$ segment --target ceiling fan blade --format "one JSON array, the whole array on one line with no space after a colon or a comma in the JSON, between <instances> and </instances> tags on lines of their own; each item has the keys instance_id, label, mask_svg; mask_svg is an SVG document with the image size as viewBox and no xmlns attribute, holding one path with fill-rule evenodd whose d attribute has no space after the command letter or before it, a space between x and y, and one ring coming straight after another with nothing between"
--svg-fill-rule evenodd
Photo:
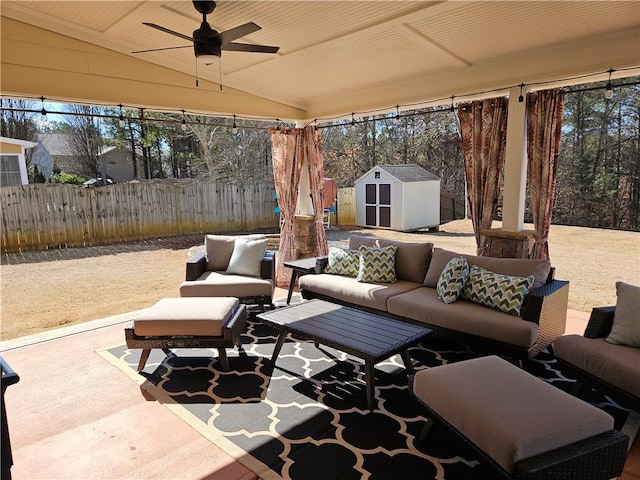
<instances>
[{"instance_id":1,"label":"ceiling fan blade","mask_svg":"<svg viewBox=\"0 0 640 480\"><path fill-rule=\"evenodd\" d=\"M247 52L264 53L268 53L273 54L278 53L279 47L271 46L257 45L237 43L226 43L221 46L221 50L232 51Z\"/></svg>"},{"instance_id":2,"label":"ceiling fan blade","mask_svg":"<svg viewBox=\"0 0 640 480\"><path fill-rule=\"evenodd\" d=\"M181 38L189 41L193 41L193 38L189 36L182 34L156 24L147 22L143 22L143 25L145 25L156 29L161 31Z\"/></svg>"},{"instance_id":3,"label":"ceiling fan blade","mask_svg":"<svg viewBox=\"0 0 640 480\"><path fill-rule=\"evenodd\" d=\"M194 46L192 45L189 45L185 46L180 46L152 49L135 51L131 52L132 54L145 53L152 52L169 50L187 48L191 48Z\"/></svg>"},{"instance_id":4,"label":"ceiling fan blade","mask_svg":"<svg viewBox=\"0 0 640 480\"><path fill-rule=\"evenodd\" d=\"M245 24L220 33L220 38L223 45L250 34L260 30L262 28L255 23L251 22Z\"/></svg>"}]
</instances>

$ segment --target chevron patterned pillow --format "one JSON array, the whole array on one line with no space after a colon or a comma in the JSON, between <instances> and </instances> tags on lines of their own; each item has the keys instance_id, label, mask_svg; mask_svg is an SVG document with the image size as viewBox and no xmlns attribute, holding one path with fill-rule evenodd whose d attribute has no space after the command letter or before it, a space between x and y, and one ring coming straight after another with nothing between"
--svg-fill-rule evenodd
<instances>
[{"instance_id":1,"label":"chevron patterned pillow","mask_svg":"<svg viewBox=\"0 0 640 480\"><path fill-rule=\"evenodd\" d=\"M447 263L438 280L436 289L438 296L444 303L449 304L455 302L459 297L466 283L469 276L469 266L465 258L461 257L455 257Z\"/></svg>"},{"instance_id":2,"label":"chevron patterned pillow","mask_svg":"<svg viewBox=\"0 0 640 480\"><path fill-rule=\"evenodd\" d=\"M368 247L360 245L358 250L360 255L359 270L356 280L360 282L371 283L392 283L396 282L395 264L395 258L397 249L397 245L393 245L385 247Z\"/></svg>"},{"instance_id":3,"label":"chevron patterned pillow","mask_svg":"<svg viewBox=\"0 0 640 480\"><path fill-rule=\"evenodd\" d=\"M534 277L531 275L527 277L519 277L497 274L472 264L470 271L469 278L464 290L464 294L467 299L473 302L494 308L515 316L519 316L522 304L534 281Z\"/></svg>"},{"instance_id":4,"label":"chevron patterned pillow","mask_svg":"<svg viewBox=\"0 0 640 480\"><path fill-rule=\"evenodd\" d=\"M347 250L336 247L330 247L329 250L328 261L327 265L323 271L323 273L341 275L354 278L359 274L360 256L358 250Z\"/></svg>"}]
</instances>

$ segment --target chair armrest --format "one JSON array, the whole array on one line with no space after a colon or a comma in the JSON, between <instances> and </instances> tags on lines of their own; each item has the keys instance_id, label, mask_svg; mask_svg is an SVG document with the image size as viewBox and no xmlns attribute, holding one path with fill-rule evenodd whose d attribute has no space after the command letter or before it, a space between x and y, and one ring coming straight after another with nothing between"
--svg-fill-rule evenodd
<instances>
[{"instance_id":1,"label":"chair armrest","mask_svg":"<svg viewBox=\"0 0 640 480\"><path fill-rule=\"evenodd\" d=\"M529 349L529 357L532 358L548 346L557 338L564 333L566 325L569 285L569 281L553 280L540 287L529 292L525 299L522 311L522 316L523 320L531 321L538 324L538 330L536 342Z\"/></svg>"},{"instance_id":2,"label":"chair armrest","mask_svg":"<svg viewBox=\"0 0 640 480\"><path fill-rule=\"evenodd\" d=\"M260 271L262 279L275 279L276 257L276 251L267 250L264 255L261 261Z\"/></svg>"},{"instance_id":3,"label":"chair armrest","mask_svg":"<svg viewBox=\"0 0 640 480\"><path fill-rule=\"evenodd\" d=\"M328 256L320 256L316 258L315 273L315 274L319 274L323 273L324 270L328 264Z\"/></svg>"},{"instance_id":4,"label":"chair armrest","mask_svg":"<svg viewBox=\"0 0 640 480\"><path fill-rule=\"evenodd\" d=\"M186 267L186 281L192 281L196 280L206 271L206 256L204 252L197 254L187 260Z\"/></svg>"},{"instance_id":5,"label":"chair armrest","mask_svg":"<svg viewBox=\"0 0 640 480\"><path fill-rule=\"evenodd\" d=\"M606 307L597 307L592 309L591 315L587 326L584 333L584 337L593 339L606 337L610 333L613 322L615 311L615 306L608 306Z\"/></svg>"}]
</instances>

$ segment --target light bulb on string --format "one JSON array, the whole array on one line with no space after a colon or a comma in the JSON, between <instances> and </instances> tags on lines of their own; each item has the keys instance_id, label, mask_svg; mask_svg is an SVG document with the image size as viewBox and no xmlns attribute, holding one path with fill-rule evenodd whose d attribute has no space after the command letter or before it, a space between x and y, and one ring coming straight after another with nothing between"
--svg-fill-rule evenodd
<instances>
[{"instance_id":1,"label":"light bulb on string","mask_svg":"<svg viewBox=\"0 0 640 480\"><path fill-rule=\"evenodd\" d=\"M611 80L611 76L614 71L615 70L611 69L608 71L609 75L608 81L605 88L605 97L608 101L609 100L613 98L613 92Z\"/></svg>"},{"instance_id":2,"label":"light bulb on string","mask_svg":"<svg viewBox=\"0 0 640 480\"><path fill-rule=\"evenodd\" d=\"M185 116L185 112L186 111L182 110L182 121L180 127L181 131L183 131L183 132L187 130L186 120Z\"/></svg>"},{"instance_id":3,"label":"light bulb on string","mask_svg":"<svg viewBox=\"0 0 640 480\"><path fill-rule=\"evenodd\" d=\"M119 104L119 118L118 123L121 128L124 128L125 124L125 121L122 109L122 104Z\"/></svg>"},{"instance_id":4,"label":"light bulb on string","mask_svg":"<svg viewBox=\"0 0 640 480\"><path fill-rule=\"evenodd\" d=\"M236 122L236 116L234 113L233 118L232 132L234 133L234 134L238 132L238 128Z\"/></svg>"},{"instance_id":5,"label":"light bulb on string","mask_svg":"<svg viewBox=\"0 0 640 480\"><path fill-rule=\"evenodd\" d=\"M40 112L42 117L42 121L45 122L47 121L47 110L45 109L44 102L45 99L42 95L41 100L42 104L42 108Z\"/></svg>"}]
</instances>

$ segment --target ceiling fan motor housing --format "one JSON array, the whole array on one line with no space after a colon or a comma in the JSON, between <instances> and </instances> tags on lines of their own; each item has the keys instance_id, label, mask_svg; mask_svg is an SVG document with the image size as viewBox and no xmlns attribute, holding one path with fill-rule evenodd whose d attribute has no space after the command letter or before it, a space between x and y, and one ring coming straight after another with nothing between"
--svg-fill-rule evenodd
<instances>
[{"instance_id":1,"label":"ceiling fan motor housing","mask_svg":"<svg viewBox=\"0 0 640 480\"><path fill-rule=\"evenodd\" d=\"M221 57L221 40L218 32L210 27L208 23L203 22L199 28L193 32L194 45L194 51L196 58L203 56L212 56Z\"/></svg>"}]
</instances>

